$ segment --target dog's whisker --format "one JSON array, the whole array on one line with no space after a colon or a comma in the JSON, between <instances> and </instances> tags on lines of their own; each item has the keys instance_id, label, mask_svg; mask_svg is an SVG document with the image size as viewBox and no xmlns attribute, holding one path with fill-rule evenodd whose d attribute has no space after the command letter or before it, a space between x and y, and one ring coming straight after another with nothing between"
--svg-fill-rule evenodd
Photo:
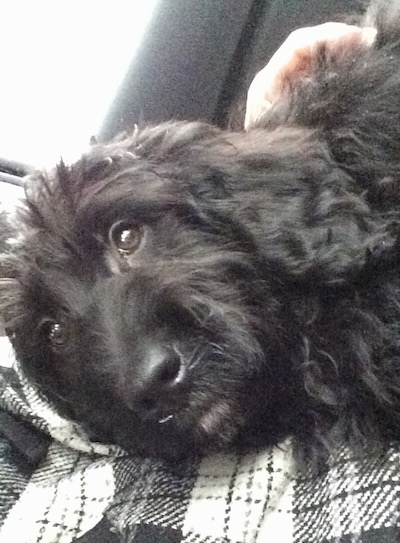
<instances>
[{"instance_id":1,"label":"dog's whisker","mask_svg":"<svg viewBox=\"0 0 400 543\"><path fill-rule=\"evenodd\" d=\"M175 415L171 414L170 414L158 420L159 425L160 424L164 424L174 419Z\"/></svg>"},{"instance_id":2,"label":"dog's whisker","mask_svg":"<svg viewBox=\"0 0 400 543\"><path fill-rule=\"evenodd\" d=\"M209 344L213 349L213 351L219 354L224 354L226 351L226 347L225 347L221 345L216 343L210 342Z\"/></svg>"}]
</instances>

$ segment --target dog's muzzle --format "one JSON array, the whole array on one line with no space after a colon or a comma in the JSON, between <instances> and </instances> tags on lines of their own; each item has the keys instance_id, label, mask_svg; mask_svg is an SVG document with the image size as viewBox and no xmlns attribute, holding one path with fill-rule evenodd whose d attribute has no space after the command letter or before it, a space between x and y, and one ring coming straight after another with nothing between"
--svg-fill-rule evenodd
<instances>
[{"instance_id":1,"label":"dog's muzzle","mask_svg":"<svg viewBox=\"0 0 400 543\"><path fill-rule=\"evenodd\" d=\"M185 362L179 353L173 349L164 349L160 347L150 347L142 361L135 369L134 382L123 377L122 390L122 398L127 407L138 415L143 420L156 420L161 424L172 420L175 414L184 407L185 389L187 370Z\"/></svg>"}]
</instances>

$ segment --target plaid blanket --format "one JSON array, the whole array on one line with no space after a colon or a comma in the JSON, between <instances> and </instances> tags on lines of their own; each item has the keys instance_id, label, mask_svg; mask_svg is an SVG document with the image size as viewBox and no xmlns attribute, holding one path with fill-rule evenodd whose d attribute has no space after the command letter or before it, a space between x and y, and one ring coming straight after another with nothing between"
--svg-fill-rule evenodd
<instances>
[{"instance_id":1,"label":"plaid blanket","mask_svg":"<svg viewBox=\"0 0 400 543\"><path fill-rule=\"evenodd\" d=\"M319 476L296 472L289 440L276 448L248 455L217 454L197 460L173 465L152 460L128 456L120 449L90 442L78 426L60 417L25 377L15 361L9 342L2 338L0 380L0 541L6 543L228 543L239 542L320 543L324 542L393 543L400 542L400 447L394 443L387 452L356 459L344 448L331 462L328 470Z\"/></svg>"}]
</instances>

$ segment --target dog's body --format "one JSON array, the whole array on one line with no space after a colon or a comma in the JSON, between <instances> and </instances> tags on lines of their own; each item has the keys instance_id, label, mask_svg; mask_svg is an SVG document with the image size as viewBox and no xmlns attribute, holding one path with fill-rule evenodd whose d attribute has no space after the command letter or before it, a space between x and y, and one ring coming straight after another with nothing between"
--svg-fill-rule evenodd
<instances>
[{"instance_id":1,"label":"dog's body","mask_svg":"<svg viewBox=\"0 0 400 543\"><path fill-rule=\"evenodd\" d=\"M400 69L400 1L372 5L367 20L379 29L374 46L348 50L345 46L319 53L312 76L284 95L258 127L246 133L227 133L202 123L170 123L136 132L132 137L104 146L99 145L70 168L61 164L54 173L36 175L28 185L26 212L21 213L22 243L4 265L10 277L17 278L4 306L15 349L24 368L63 412L82 423L99 437L137 452L168 457L233 444L271 444L290 434L311 452L342 439L357 444L390 440L400 423Z\"/></svg>"}]
</instances>

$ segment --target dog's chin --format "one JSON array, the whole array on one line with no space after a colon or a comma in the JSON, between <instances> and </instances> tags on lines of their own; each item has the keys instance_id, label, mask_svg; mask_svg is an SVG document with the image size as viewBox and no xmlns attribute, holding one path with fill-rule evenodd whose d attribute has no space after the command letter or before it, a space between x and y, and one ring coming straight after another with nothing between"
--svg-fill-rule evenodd
<instances>
[{"instance_id":1,"label":"dog's chin","mask_svg":"<svg viewBox=\"0 0 400 543\"><path fill-rule=\"evenodd\" d=\"M84 425L89 438L93 441L116 444L129 453L155 457L170 460L200 455L208 452L228 448L236 439L241 427L241 416L235 412L235 407L227 400L219 399L211 403L208 408L193 411L189 406L178 411L158 418L148 419L139 421L136 415L120 409L118 418L110 418L111 424L107 427L92 425Z\"/></svg>"}]
</instances>

